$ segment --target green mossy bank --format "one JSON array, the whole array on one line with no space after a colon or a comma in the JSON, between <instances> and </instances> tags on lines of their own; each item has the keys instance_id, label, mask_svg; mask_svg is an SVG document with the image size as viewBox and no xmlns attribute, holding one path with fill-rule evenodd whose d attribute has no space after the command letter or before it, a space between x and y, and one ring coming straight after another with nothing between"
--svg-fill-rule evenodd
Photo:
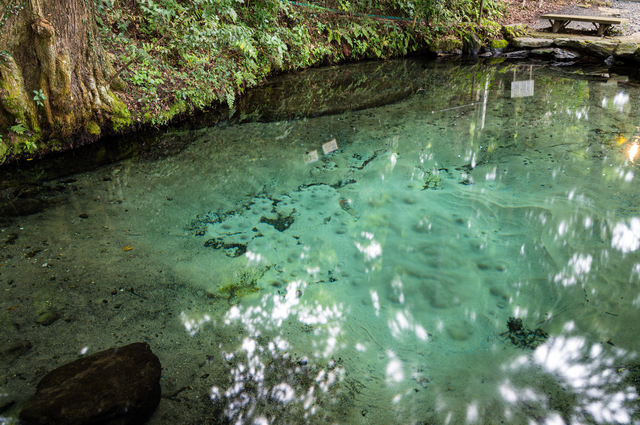
<instances>
[{"instance_id":1,"label":"green mossy bank","mask_svg":"<svg viewBox=\"0 0 640 425\"><path fill-rule=\"evenodd\" d=\"M429 55L468 50L492 43L501 46L509 36L495 20L501 16L500 2L485 1L484 18L478 19L477 5L470 1L445 1L421 0L417 2L390 0L375 2L367 0L323 2L319 5L273 0L256 0L241 2L234 0L145 0L114 3L110 0L94 0L99 40L110 63L104 76L108 89L102 96L108 107L107 114L85 120L72 131L56 131L29 121L31 116L51 114L46 110L50 103L64 103L64 80L59 80L60 90L48 92L53 99L33 97L20 87L19 69L12 71L10 59L0 62L0 89L5 95L4 108L15 106L14 111L36 109L15 121L28 124L29 132L15 122L0 123L0 163L14 159L34 157L91 142L106 135L135 131L151 126L161 126L179 117L225 104L232 108L239 97L271 75L328 64L371 59L381 60L418 54ZM64 120L54 121L58 127L64 125Z\"/></svg>"}]
</instances>

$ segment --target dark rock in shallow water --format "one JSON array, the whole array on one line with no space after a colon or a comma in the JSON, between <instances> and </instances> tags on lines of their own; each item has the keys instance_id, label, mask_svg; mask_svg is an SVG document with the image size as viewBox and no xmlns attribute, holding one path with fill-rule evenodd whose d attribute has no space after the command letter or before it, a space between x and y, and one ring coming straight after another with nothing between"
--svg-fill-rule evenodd
<instances>
[{"instance_id":1,"label":"dark rock in shallow water","mask_svg":"<svg viewBox=\"0 0 640 425\"><path fill-rule=\"evenodd\" d=\"M30 215L41 211L45 209L46 203L38 199L29 198L21 199L23 198L10 202L4 202L0 203L0 214L9 217L17 217Z\"/></svg>"},{"instance_id":2,"label":"dark rock in shallow water","mask_svg":"<svg viewBox=\"0 0 640 425\"><path fill-rule=\"evenodd\" d=\"M0 339L0 364L8 364L12 362L29 351L32 347L31 341L19 339L14 337Z\"/></svg>"},{"instance_id":3,"label":"dark rock in shallow water","mask_svg":"<svg viewBox=\"0 0 640 425\"><path fill-rule=\"evenodd\" d=\"M35 321L35 322L44 326L48 326L52 324L62 317L61 312L55 309L51 309L43 312L39 314Z\"/></svg>"},{"instance_id":4,"label":"dark rock in shallow water","mask_svg":"<svg viewBox=\"0 0 640 425\"><path fill-rule=\"evenodd\" d=\"M149 419L159 404L161 394L160 383L161 366L158 357L152 353L147 343L134 343L123 347L109 349L75 361L53 370L39 382L35 396L19 415L20 425L140 425Z\"/></svg>"}]
</instances>

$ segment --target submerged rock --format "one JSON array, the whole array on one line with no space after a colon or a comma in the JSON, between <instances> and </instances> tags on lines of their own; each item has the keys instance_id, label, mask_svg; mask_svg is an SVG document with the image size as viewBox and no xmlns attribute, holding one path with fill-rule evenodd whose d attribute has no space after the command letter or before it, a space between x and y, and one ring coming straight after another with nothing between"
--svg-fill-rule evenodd
<instances>
[{"instance_id":1,"label":"submerged rock","mask_svg":"<svg viewBox=\"0 0 640 425\"><path fill-rule=\"evenodd\" d=\"M37 315L35 322L44 326L48 326L52 324L62 317L62 313L55 309L50 309L52 310L47 310L40 313Z\"/></svg>"},{"instance_id":2,"label":"submerged rock","mask_svg":"<svg viewBox=\"0 0 640 425\"><path fill-rule=\"evenodd\" d=\"M30 215L41 211L45 209L46 203L42 200L31 198L21 198L9 203L9 201L0 203L0 214L9 217L17 217Z\"/></svg>"},{"instance_id":3,"label":"submerged rock","mask_svg":"<svg viewBox=\"0 0 640 425\"><path fill-rule=\"evenodd\" d=\"M523 324L522 319L520 318L509 317L507 324L508 330L500 335L508 339L509 339L512 344L519 348L525 349L526 348L534 349L548 340L548 334L540 328L537 328L533 331Z\"/></svg>"},{"instance_id":4,"label":"submerged rock","mask_svg":"<svg viewBox=\"0 0 640 425\"><path fill-rule=\"evenodd\" d=\"M159 403L161 394L160 381L161 366L158 357L152 353L148 343L134 343L123 347L109 349L75 361L53 370L40 381L35 395L19 416L20 423L26 425L74 425L89 424L112 425L127 425L142 424L150 418Z\"/></svg>"}]
</instances>

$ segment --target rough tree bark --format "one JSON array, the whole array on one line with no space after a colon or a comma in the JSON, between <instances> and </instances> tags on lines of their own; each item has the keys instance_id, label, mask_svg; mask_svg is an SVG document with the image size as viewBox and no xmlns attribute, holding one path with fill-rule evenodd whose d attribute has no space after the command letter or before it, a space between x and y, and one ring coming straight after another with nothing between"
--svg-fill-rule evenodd
<instances>
[{"instance_id":1,"label":"rough tree bark","mask_svg":"<svg viewBox=\"0 0 640 425\"><path fill-rule=\"evenodd\" d=\"M0 164L8 156L36 150L65 148L78 139L71 136L82 134L97 134L106 126L118 129L128 123L129 115L125 105L118 99L109 86L109 81L115 72L100 42L95 16L93 0L2 0L0 20L0 133L3 137L0 143ZM35 140L48 140L47 146ZM110 87L118 83L117 77Z\"/></svg>"}]
</instances>

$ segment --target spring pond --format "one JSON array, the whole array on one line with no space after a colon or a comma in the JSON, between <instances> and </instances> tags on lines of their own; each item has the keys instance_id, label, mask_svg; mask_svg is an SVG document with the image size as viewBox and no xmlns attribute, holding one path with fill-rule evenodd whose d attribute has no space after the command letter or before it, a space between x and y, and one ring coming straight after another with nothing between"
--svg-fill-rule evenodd
<instances>
[{"instance_id":1,"label":"spring pond","mask_svg":"<svg viewBox=\"0 0 640 425\"><path fill-rule=\"evenodd\" d=\"M22 187L19 198L39 201L34 214L0 218L1 353L0 400L4 424L14 420L45 373L84 355L142 340L161 358L163 399L149 424L581 424L640 423L637 385L640 380L640 219L637 157L640 89L624 76L537 64L453 64L404 60L323 68L278 78L247 96L221 125L159 133L129 158ZM3 188L22 173L39 174L26 163L0 169Z\"/></svg>"}]
</instances>

